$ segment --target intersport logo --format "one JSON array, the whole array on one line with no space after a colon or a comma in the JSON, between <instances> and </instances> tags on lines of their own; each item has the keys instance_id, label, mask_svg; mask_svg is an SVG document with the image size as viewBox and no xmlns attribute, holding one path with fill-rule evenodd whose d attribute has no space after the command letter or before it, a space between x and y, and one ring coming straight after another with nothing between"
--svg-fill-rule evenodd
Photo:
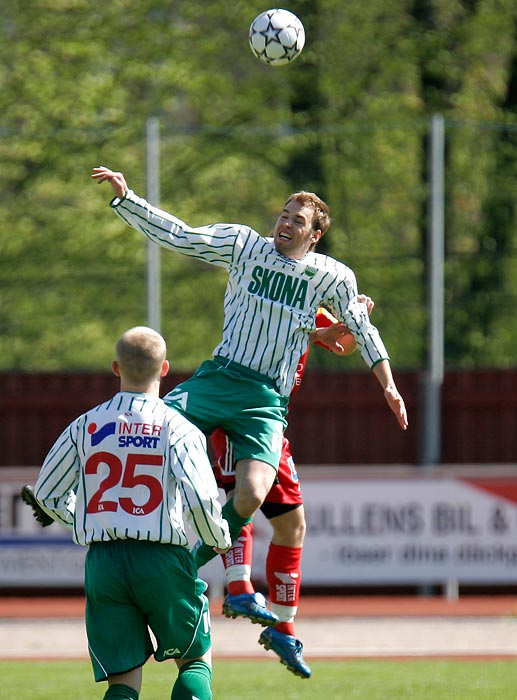
<instances>
[{"instance_id":1,"label":"intersport logo","mask_svg":"<svg viewBox=\"0 0 517 700\"><path fill-rule=\"evenodd\" d=\"M89 423L87 430L91 437L91 443L92 447L96 446L101 443L104 439L110 435L114 435L116 431L116 422L109 422L98 428L95 423Z\"/></svg>"}]
</instances>

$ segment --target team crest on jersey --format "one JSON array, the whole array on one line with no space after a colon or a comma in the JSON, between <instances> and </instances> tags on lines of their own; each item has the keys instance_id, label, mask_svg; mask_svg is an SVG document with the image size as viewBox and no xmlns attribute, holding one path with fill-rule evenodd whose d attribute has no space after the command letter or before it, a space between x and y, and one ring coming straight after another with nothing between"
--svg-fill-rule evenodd
<instances>
[{"instance_id":1,"label":"team crest on jersey","mask_svg":"<svg viewBox=\"0 0 517 700\"><path fill-rule=\"evenodd\" d=\"M87 428L88 432L91 436L91 445L94 447L101 443L104 439L110 435L114 435L116 431L116 422L110 422L98 428L95 423L90 423Z\"/></svg>"},{"instance_id":2,"label":"team crest on jersey","mask_svg":"<svg viewBox=\"0 0 517 700\"><path fill-rule=\"evenodd\" d=\"M316 268L314 268L310 266L306 266L304 272L304 274L311 278L315 276L317 272Z\"/></svg>"}]
</instances>

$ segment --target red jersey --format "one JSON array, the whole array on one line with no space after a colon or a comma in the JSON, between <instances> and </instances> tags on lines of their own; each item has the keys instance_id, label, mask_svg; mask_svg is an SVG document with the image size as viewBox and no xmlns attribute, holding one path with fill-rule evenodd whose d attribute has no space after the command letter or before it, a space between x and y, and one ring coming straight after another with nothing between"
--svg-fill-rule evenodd
<instances>
[{"instance_id":1,"label":"red jersey","mask_svg":"<svg viewBox=\"0 0 517 700\"><path fill-rule=\"evenodd\" d=\"M319 307L315 318L316 328L326 328L338 322L338 319L333 316L329 311L322 307ZM300 358L296 372L294 385L291 394L291 396L297 392L301 384L304 373L310 346L309 346L304 354ZM319 345L322 347L328 348L328 346L321 342L317 341L315 344Z\"/></svg>"}]
</instances>

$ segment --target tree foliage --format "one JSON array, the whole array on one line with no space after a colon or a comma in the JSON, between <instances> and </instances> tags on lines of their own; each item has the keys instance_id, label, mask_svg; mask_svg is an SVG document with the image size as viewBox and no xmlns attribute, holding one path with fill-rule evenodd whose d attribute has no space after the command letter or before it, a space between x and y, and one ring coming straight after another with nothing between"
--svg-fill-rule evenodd
<instances>
[{"instance_id":1,"label":"tree foliage","mask_svg":"<svg viewBox=\"0 0 517 700\"><path fill-rule=\"evenodd\" d=\"M146 239L122 225L109 209L110 190L90 182L91 167L100 163L124 171L133 190L146 195L146 121L160 117L160 206L196 225L217 221L242 221L267 234L285 198L295 189L314 189L329 202L334 222L320 248L350 265L357 273L359 288L376 299L375 319L397 366L420 367L426 358L426 270L429 122L432 113L442 113L446 126L446 362L451 366L512 365L517 331L508 320L516 298L516 218L514 195L517 176L517 7L514 0L306 0L293 0L289 7L303 19L308 39L302 56L287 67L269 68L255 59L247 46L247 27L264 6L255 0L229 3L113 0L102 4L76 0L3 0L0 9L0 286L0 369L104 369L111 358L114 337L128 326L146 322ZM220 336L225 275L221 270L166 252L161 257L163 328L175 369L191 369L211 352ZM324 365L343 361L315 351L310 361ZM362 366L357 356L345 366Z\"/></svg>"}]
</instances>

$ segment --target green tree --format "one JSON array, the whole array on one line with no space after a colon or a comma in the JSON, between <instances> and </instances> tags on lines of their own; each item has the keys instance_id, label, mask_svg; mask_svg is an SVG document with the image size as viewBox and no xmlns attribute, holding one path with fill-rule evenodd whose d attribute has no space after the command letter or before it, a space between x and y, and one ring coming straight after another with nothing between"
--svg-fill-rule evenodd
<instances>
[{"instance_id":1,"label":"green tree","mask_svg":"<svg viewBox=\"0 0 517 700\"><path fill-rule=\"evenodd\" d=\"M0 369L105 368L111 357L113 335L136 323L146 322L145 295L146 239L124 226L108 209L109 187L96 188L88 178L92 165L103 164L123 170L135 191L145 194L145 125L149 116L161 118L161 206L195 225L216 221L240 221L268 234L285 199L294 189L314 189L330 203L334 223L321 248L350 265L357 272L359 288L376 299L375 317L396 366L421 367L426 353L425 269L428 129L431 114L441 112L446 120L447 154L446 361L452 366L513 363L517 331L507 320L516 296L515 139L517 5L514 0L346 0L293 0L290 7L305 23L307 39L303 55L288 67L269 68L253 57L247 45L247 27L264 6L257 1L185 3L162 0L116 0L103 4L74 0L5 0L0 7L0 313ZM192 369L219 341L226 274L222 271L166 252L162 257L163 325L176 369ZM323 365L343 362L327 353L312 353L311 362ZM357 356L345 366L363 366Z\"/></svg>"}]
</instances>

